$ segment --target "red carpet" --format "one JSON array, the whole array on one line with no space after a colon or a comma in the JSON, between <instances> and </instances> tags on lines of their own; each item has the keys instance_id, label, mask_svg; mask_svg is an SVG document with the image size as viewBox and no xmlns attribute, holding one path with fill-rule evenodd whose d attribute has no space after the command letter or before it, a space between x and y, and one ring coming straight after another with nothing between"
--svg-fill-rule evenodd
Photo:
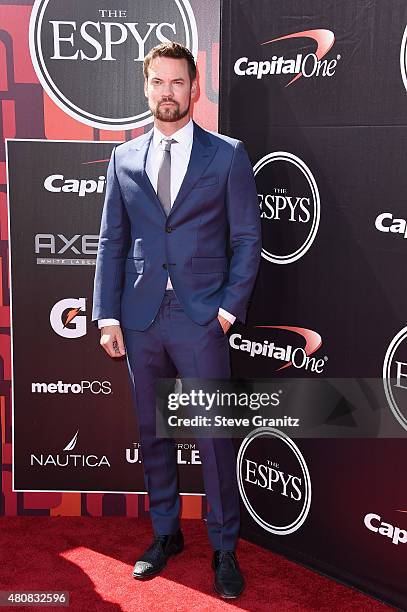
<instances>
[{"instance_id":1,"label":"red carpet","mask_svg":"<svg viewBox=\"0 0 407 612\"><path fill-rule=\"evenodd\" d=\"M183 520L182 525L187 546L182 554L171 559L161 575L147 582L137 582L131 575L136 558L151 542L150 521L117 517L90 518L78 517L2 517L0 521L0 545L1 555L0 590L64 590L70 592L71 603L69 608L44 608L48 610L109 611L143 612L151 609L156 612L225 611L236 612L240 610L259 611L300 611L323 610L327 612L338 611L387 611L392 609L370 598L251 544L240 540L238 553L241 567L246 577L247 587L245 593L232 603L221 601L212 591L213 573L210 566L211 555L204 522L196 520ZM33 608L19 607L13 610L28 610Z\"/></svg>"}]
</instances>

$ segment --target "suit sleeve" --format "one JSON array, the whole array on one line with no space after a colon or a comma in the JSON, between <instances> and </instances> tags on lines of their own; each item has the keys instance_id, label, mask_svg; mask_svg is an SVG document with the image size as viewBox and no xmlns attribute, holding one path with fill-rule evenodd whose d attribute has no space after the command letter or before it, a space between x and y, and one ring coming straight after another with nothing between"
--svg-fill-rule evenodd
<instances>
[{"instance_id":1,"label":"suit sleeve","mask_svg":"<svg viewBox=\"0 0 407 612\"><path fill-rule=\"evenodd\" d=\"M247 306L256 278L260 261L261 247L261 235L260 212L256 187L251 164L242 142L238 141L235 147L227 184L226 201L229 229L229 237L232 254L229 266L229 278L220 307L235 315L243 323L245 322Z\"/></svg>"},{"instance_id":2,"label":"suit sleeve","mask_svg":"<svg viewBox=\"0 0 407 612\"><path fill-rule=\"evenodd\" d=\"M105 319L111 318L120 320L120 306L124 275L125 262L131 239L130 223L123 200L116 172L116 150L114 149L111 156L107 174L106 193L102 215L94 281L93 305L92 320Z\"/></svg>"}]
</instances>

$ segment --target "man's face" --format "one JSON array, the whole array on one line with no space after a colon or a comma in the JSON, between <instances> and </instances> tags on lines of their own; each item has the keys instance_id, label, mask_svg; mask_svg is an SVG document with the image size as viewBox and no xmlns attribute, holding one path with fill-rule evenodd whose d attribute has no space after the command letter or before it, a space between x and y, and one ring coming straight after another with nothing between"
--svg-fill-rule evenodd
<instances>
[{"instance_id":1,"label":"man's face","mask_svg":"<svg viewBox=\"0 0 407 612\"><path fill-rule=\"evenodd\" d=\"M188 64L186 59L179 59L164 57L157 57L151 61L148 70L148 79L145 80L144 91L147 98L149 107L154 116L161 121L166 122L174 122L178 121L189 114L191 98L195 96L196 92L196 80L191 83L188 71Z\"/></svg>"}]
</instances>

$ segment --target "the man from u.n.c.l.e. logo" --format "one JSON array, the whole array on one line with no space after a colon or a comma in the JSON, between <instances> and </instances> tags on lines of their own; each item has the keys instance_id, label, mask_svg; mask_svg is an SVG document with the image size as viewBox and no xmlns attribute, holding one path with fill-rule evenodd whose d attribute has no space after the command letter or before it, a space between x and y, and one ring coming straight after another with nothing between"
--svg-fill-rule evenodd
<instances>
[{"instance_id":1,"label":"the man from u.n.c.l.e. logo","mask_svg":"<svg viewBox=\"0 0 407 612\"><path fill-rule=\"evenodd\" d=\"M143 464L155 537L151 546L136 562L133 575L137 578L151 577L163 569L169 557L183 550L183 538L179 523L180 504L177 485L176 458L173 440L155 436L155 379L179 375L183 378L230 378L229 346L226 332L236 319L244 322L260 259L260 213L252 167L242 142L204 130L191 120L191 102L197 95L196 65L193 56L187 48L175 43L165 43L152 49L145 58L145 94L154 117L154 129L148 133L116 147L110 159L95 276L93 318L101 328L101 344L111 357L126 355L138 419ZM208 535L213 551L216 591L225 598L237 597L243 590L244 582L235 554L240 522L235 453L231 439L197 439L204 475L205 489L210 508L207 519Z\"/></svg>"}]
</instances>

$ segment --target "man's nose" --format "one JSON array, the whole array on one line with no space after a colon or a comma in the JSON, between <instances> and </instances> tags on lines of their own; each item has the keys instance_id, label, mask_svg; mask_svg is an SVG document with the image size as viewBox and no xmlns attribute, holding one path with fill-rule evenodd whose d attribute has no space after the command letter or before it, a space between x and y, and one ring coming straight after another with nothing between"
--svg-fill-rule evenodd
<instances>
[{"instance_id":1,"label":"man's nose","mask_svg":"<svg viewBox=\"0 0 407 612\"><path fill-rule=\"evenodd\" d=\"M171 83L170 83L165 84L164 82L162 93L162 95L167 96L172 96L173 94L173 87Z\"/></svg>"}]
</instances>

